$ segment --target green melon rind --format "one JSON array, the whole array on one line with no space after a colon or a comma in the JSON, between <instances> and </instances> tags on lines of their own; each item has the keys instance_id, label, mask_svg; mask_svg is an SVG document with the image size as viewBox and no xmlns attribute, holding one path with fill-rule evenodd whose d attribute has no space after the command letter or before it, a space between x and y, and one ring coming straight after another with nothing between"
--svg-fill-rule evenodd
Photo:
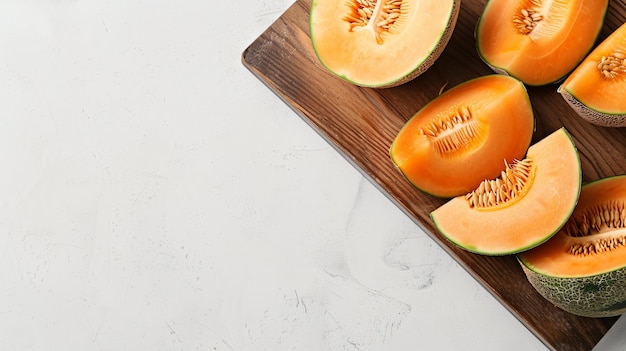
<instances>
[{"instance_id":1,"label":"green melon rind","mask_svg":"<svg viewBox=\"0 0 626 351\"><path fill-rule=\"evenodd\" d=\"M454 0L448 22L443 32L441 33L439 42L432 49L430 53L409 72L403 77L399 77L391 81L378 84L366 84L354 81L343 75L338 74L329 68L319 56L315 47L315 42L312 33L311 36L311 40L315 54L319 61L326 69L334 75L354 85L366 88L390 88L398 86L408 82L414 79L428 70L432 66L442 53L446 47L456 26L460 10L460 6L461 0ZM309 22L309 34L313 32L312 28L313 24L313 15L311 15ZM311 14L313 14L315 6L317 6L317 1L313 1L311 8Z\"/></svg>"},{"instance_id":2,"label":"green melon rind","mask_svg":"<svg viewBox=\"0 0 626 351\"><path fill-rule=\"evenodd\" d=\"M518 256L519 261L528 280L538 293L557 307L565 311L578 316L597 318L618 316L626 312L626 267L592 276L582 277L553 277L534 271L522 258Z\"/></svg>"},{"instance_id":3,"label":"green melon rind","mask_svg":"<svg viewBox=\"0 0 626 351\"><path fill-rule=\"evenodd\" d=\"M557 91L574 111L583 119L595 125L606 127L626 127L626 113L610 113L601 111L593 108L585 104L576 98L573 94L562 87L560 87Z\"/></svg>"}]
</instances>

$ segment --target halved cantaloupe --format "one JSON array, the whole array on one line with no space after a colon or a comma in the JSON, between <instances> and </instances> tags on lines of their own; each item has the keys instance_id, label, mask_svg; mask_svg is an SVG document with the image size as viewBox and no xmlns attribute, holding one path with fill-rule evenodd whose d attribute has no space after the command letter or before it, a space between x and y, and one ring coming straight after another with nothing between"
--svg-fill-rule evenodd
<instances>
[{"instance_id":1,"label":"halved cantaloupe","mask_svg":"<svg viewBox=\"0 0 626 351\"><path fill-rule=\"evenodd\" d=\"M594 124L609 127L626 127L626 24L623 24L593 50L562 84L558 90L571 107L584 119Z\"/></svg>"},{"instance_id":2,"label":"halved cantaloupe","mask_svg":"<svg viewBox=\"0 0 626 351\"><path fill-rule=\"evenodd\" d=\"M475 34L477 48L480 56L494 71L511 75L519 79L528 85L543 85L557 81L567 75L584 57L591 49L602 27L609 0L489 0L478 22Z\"/></svg>"},{"instance_id":3,"label":"halved cantaloupe","mask_svg":"<svg viewBox=\"0 0 626 351\"><path fill-rule=\"evenodd\" d=\"M557 306L573 314L590 317L603 317L620 315L626 311L626 174L602 179L583 185L578 203L569 221L557 234L545 243L533 249L518 255L519 260L530 282L540 294Z\"/></svg>"},{"instance_id":4,"label":"halved cantaloupe","mask_svg":"<svg viewBox=\"0 0 626 351\"><path fill-rule=\"evenodd\" d=\"M579 156L574 144L566 130L561 128L530 147L525 158L507 166L499 178L483 181L478 188L464 196L455 197L431 213L431 217L436 227L446 238L460 247L472 252L488 255L501 255L518 253L536 246L546 241L564 225L574 209L580 192L581 182L581 170Z\"/></svg>"},{"instance_id":5,"label":"halved cantaloupe","mask_svg":"<svg viewBox=\"0 0 626 351\"><path fill-rule=\"evenodd\" d=\"M310 13L310 34L315 53L323 65L332 73L356 85L368 87L391 87L407 82L427 70L439 56L447 44L457 21L460 4L460 0L314 0Z\"/></svg>"},{"instance_id":6,"label":"halved cantaloupe","mask_svg":"<svg viewBox=\"0 0 626 351\"><path fill-rule=\"evenodd\" d=\"M523 84L515 78L494 74L477 78L463 83L443 93L421 109L407 122L397 135L390 148L390 154L392 161L409 182L419 189L434 196L448 198L467 193L478 186L482 180L493 178L500 174L505 160L509 162L524 156L531 142L534 126L534 115L528 94Z\"/></svg>"}]
</instances>

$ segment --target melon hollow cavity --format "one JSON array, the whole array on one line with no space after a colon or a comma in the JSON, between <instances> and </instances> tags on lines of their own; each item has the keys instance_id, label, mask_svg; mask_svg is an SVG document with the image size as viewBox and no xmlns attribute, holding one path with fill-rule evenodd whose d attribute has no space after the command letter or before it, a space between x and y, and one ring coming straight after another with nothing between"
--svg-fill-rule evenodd
<instances>
[{"instance_id":1,"label":"melon hollow cavity","mask_svg":"<svg viewBox=\"0 0 626 351\"><path fill-rule=\"evenodd\" d=\"M466 106L453 110L457 112L447 114L435 119L429 124L421 127L420 133L428 139L432 146L434 152L443 158L459 157L463 154L479 146L485 136L485 129L483 124L473 114L470 107Z\"/></svg>"},{"instance_id":2,"label":"melon hollow cavity","mask_svg":"<svg viewBox=\"0 0 626 351\"><path fill-rule=\"evenodd\" d=\"M581 213L572 217L564 228L566 234L569 238L570 245L568 251L571 255L578 256L585 256L599 254L626 246L626 209L623 200L610 200L603 203L593 205L587 208Z\"/></svg>"},{"instance_id":3,"label":"melon hollow cavity","mask_svg":"<svg viewBox=\"0 0 626 351\"><path fill-rule=\"evenodd\" d=\"M524 196L532 186L534 179L535 170L532 160L528 158L523 160L516 160L509 165L505 160L505 168L500 177L492 180L486 180L482 181L478 188L467 194L465 197L470 207L482 210L495 210L499 208L512 205Z\"/></svg>"},{"instance_id":4,"label":"melon hollow cavity","mask_svg":"<svg viewBox=\"0 0 626 351\"><path fill-rule=\"evenodd\" d=\"M373 32L375 40L379 44L384 44L384 37L388 33L393 33L399 29L396 27L402 24L407 13L408 2L404 2L401 0L348 0L347 5L349 13L343 19L349 23L349 31L353 32L367 28Z\"/></svg>"},{"instance_id":5,"label":"melon hollow cavity","mask_svg":"<svg viewBox=\"0 0 626 351\"><path fill-rule=\"evenodd\" d=\"M529 0L525 1L521 1L519 9L512 15L512 23L519 33L527 36L534 41L538 41L544 38L549 38L559 31L565 24L567 18L562 13L566 11L567 1L552 1Z\"/></svg>"},{"instance_id":6,"label":"melon hollow cavity","mask_svg":"<svg viewBox=\"0 0 626 351\"><path fill-rule=\"evenodd\" d=\"M383 88L396 86L407 82L425 72L438 58L448 43L456 24L460 7L460 0L313 0L310 15L310 33L312 45L316 55L322 65L331 73L353 84L364 87Z\"/></svg>"}]
</instances>

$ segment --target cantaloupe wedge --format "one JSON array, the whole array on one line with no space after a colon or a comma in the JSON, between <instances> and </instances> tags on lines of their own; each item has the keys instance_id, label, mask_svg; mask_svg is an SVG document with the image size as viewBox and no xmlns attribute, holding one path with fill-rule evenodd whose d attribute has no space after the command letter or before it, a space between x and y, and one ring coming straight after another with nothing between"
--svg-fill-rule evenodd
<instances>
[{"instance_id":1,"label":"cantaloupe wedge","mask_svg":"<svg viewBox=\"0 0 626 351\"><path fill-rule=\"evenodd\" d=\"M626 24L623 24L593 50L559 87L558 91L573 109L584 119L596 125L608 127L626 127Z\"/></svg>"},{"instance_id":2,"label":"cantaloupe wedge","mask_svg":"<svg viewBox=\"0 0 626 351\"><path fill-rule=\"evenodd\" d=\"M508 165L499 178L486 180L476 189L464 196L455 197L431 213L431 218L442 235L455 244L468 251L488 255L502 255L518 253L536 247L550 238L565 224L573 211L579 197L582 176L578 152L567 131L563 127L530 147L524 159Z\"/></svg>"},{"instance_id":3,"label":"cantaloupe wedge","mask_svg":"<svg viewBox=\"0 0 626 351\"><path fill-rule=\"evenodd\" d=\"M524 156L531 142L534 126L534 115L528 94L523 84L516 78L493 74L470 80L454 87L435 98L415 114L398 133L390 148L391 160L409 182L422 191L435 196L448 198L467 193L477 187L482 180L499 176L505 161L510 162Z\"/></svg>"}]
</instances>

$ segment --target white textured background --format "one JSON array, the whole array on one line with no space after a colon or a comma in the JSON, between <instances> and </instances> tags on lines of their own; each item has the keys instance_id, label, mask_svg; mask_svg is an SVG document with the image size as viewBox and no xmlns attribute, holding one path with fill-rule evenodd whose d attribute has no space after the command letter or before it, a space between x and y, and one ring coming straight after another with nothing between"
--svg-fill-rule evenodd
<instances>
[{"instance_id":1,"label":"white textured background","mask_svg":"<svg viewBox=\"0 0 626 351\"><path fill-rule=\"evenodd\" d=\"M545 347L491 296L248 71L240 63L241 52L293 2L285 0L199 1L57 0L0 0L0 350L433 350L541 350ZM596 350L626 350L625 324L621 319Z\"/></svg>"}]
</instances>

